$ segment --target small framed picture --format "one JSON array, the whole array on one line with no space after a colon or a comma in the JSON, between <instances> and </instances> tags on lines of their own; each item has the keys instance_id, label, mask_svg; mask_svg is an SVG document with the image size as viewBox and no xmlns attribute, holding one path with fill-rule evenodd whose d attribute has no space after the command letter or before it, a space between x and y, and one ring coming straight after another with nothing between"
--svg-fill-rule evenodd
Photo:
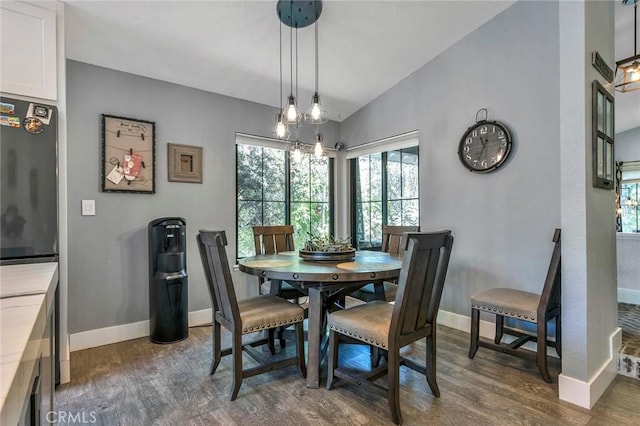
<instances>
[{"instance_id":1,"label":"small framed picture","mask_svg":"<svg viewBox=\"0 0 640 426\"><path fill-rule=\"evenodd\" d=\"M173 182L202 183L202 147L168 143L168 180Z\"/></svg>"},{"instance_id":2,"label":"small framed picture","mask_svg":"<svg viewBox=\"0 0 640 426\"><path fill-rule=\"evenodd\" d=\"M108 115L102 114L102 192L115 192L146 193L151 194L155 193L155 122Z\"/></svg>"}]
</instances>

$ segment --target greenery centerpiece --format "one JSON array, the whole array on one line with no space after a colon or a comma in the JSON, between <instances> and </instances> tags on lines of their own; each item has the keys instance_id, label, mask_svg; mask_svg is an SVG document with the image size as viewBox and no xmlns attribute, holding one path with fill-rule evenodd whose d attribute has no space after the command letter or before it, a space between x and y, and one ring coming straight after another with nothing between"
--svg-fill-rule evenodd
<instances>
[{"instance_id":1,"label":"greenery centerpiece","mask_svg":"<svg viewBox=\"0 0 640 426\"><path fill-rule=\"evenodd\" d=\"M337 238L330 236L318 236L308 233L309 237L305 242L303 249L299 250L299 255L306 260L347 260L352 259L355 255L355 250L351 245L351 237Z\"/></svg>"}]
</instances>

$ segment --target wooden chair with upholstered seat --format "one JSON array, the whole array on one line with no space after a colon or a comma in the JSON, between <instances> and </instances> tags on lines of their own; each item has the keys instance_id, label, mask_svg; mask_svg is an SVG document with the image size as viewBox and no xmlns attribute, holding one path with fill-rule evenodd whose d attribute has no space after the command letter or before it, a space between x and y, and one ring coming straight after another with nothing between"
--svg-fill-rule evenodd
<instances>
[{"instance_id":1,"label":"wooden chair with upholstered seat","mask_svg":"<svg viewBox=\"0 0 640 426\"><path fill-rule=\"evenodd\" d=\"M545 381L551 383L547 359L547 346L555 347L557 353L561 357L561 254L560 229L556 229L553 238L555 244L541 295L509 288L496 288L471 296L471 337L469 357L473 358L480 346L504 353L535 361L542 376ZM496 332L494 342L480 337L479 332L480 311L496 314ZM508 317L535 324L537 329L535 335L504 326L504 317ZM556 336L555 342L548 341L547 330L547 322L555 318ZM537 352L528 351L520 347L529 341L537 342ZM501 343L505 334L517 337L512 343Z\"/></svg>"},{"instance_id":2,"label":"wooden chair with upholstered seat","mask_svg":"<svg viewBox=\"0 0 640 426\"><path fill-rule=\"evenodd\" d=\"M393 420L398 425L401 421L399 398L399 367L403 365L424 374L434 396L440 395L436 380L436 316L438 311L453 242L450 230L433 233L407 233L407 250L404 257L398 284L397 296L394 304L379 301L375 301L348 309L331 313L328 318L330 334L327 389L331 389L337 377L368 388L387 397ZM338 366L338 344L341 339L347 341L355 340L388 351L388 363L362 376L349 371ZM426 337L426 365L424 366L400 356L400 348ZM386 389L371 382L388 373L388 385Z\"/></svg>"},{"instance_id":3,"label":"wooden chair with upholstered seat","mask_svg":"<svg viewBox=\"0 0 640 426\"><path fill-rule=\"evenodd\" d=\"M399 255L404 254L405 247L404 234L407 232L420 232L420 226L394 226L384 225L382 233L382 244L381 251ZM397 284L384 281L385 282L371 283L366 285L351 295L366 302L374 300L382 300L391 301L395 300L397 289Z\"/></svg>"},{"instance_id":4,"label":"wooden chair with upholstered seat","mask_svg":"<svg viewBox=\"0 0 640 426\"><path fill-rule=\"evenodd\" d=\"M233 358L233 382L229 398L235 401L243 379L248 377L297 364L301 376L306 377L306 368L304 358L304 345L303 328L304 310L299 306L274 295L263 295L240 301L237 301L225 248L227 243L225 231L205 231L201 230L197 236L197 241L205 275L211 298L213 311L212 329L213 358L209 374L214 374L223 356L231 354ZM243 346L242 335L268 330L273 342L273 330L283 325L295 325L296 337L296 356L271 362L263 358L253 347L268 343L268 339L261 339ZM221 325L228 329L232 336L232 348L221 350ZM243 350L259 362L260 366L244 370L242 366L242 356Z\"/></svg>"}]
</instances>

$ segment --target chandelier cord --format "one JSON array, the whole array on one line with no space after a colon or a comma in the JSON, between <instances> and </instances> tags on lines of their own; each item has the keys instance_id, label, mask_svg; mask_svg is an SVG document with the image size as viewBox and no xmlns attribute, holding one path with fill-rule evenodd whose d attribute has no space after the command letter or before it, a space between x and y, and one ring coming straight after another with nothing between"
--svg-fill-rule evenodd
<instances>
[{"instance_id":1,"label":"chandelier cord","mask_svg":"<svg viewBox=\"0 0 640 426\"><path fill-rule=\"evenodd\" d=\"M298 99L298 28L296 24L296 28L295 35L296 35L295 39L296 43L296 99Z\"/></svg>"},{"instance_id":2,"label":"chandelier cord","mask_svg":"<svg viewBox=\"0 0 640 426\"><path fill-rule=\"evenodd\" d=\"M290 93L292 97L293 95L293 40L293 27L290 26ZM292 13L293 7L293 2L291 2L291 4L290 13L292 17L293 11Z\"/></svg>"},{"instance_id":3,"label":"chandelier cord","mask_svg":"<svg viewBox=\"0 0 640 426\"><path fill-rule=\"evenodd\" d=\"M279 30L279 66L280 88L279 96L280 100L280 113L282 113L283 109L283 89L282 66L282 24L280 21Z\"/></svg>"},{"instance_id":4,"label":"chandelier cord","mask_svg":"<svg viewBox=\"0 0 640 426\"><path fill-rule=\"evenodd\" d=\"M318 90L318 84L319 78L318 76L319 68L318 57L319 59L318 50L318 20L316 20L315 25L315 91L317 94Z\"/></svg>"}]
</instances>

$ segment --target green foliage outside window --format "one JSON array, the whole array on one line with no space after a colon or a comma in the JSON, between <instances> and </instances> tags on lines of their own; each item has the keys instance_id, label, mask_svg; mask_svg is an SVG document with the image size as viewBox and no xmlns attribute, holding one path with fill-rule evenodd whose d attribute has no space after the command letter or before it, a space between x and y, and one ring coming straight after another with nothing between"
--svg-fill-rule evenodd
<instances>
[{"instance_id":1,"label":"green foliage outside window","mask_svg":"<svg viewBox=\"0 0 640 426\"><path fill-rule=\"evenodd\" d=\"M352 160L352 172L354 177L353 192L355 196L353 203L354 214L352 219L353 239L358 249L377 248L381 246L383 225L393 225L406 226L419 225L419 188L418 147L365 155Z\"/></svg>"},{"instance_id":2,"label":"green foliage outside window","mask_svg":"<svg viewBox=\"0 0 640 426\"><path fill-rule=\"evenodd\" d=\"M300 162L291 161L286 150L251 145L237 144L236 182L237 186L237 258L255 255L254 248L252 226L292 224L295 230L294 243L296 248L302 247L310 232L316 235L332 235L333 204L331 198L331 160L327 158L316 159L313 155L303 155Z\"/></svg>"}]
</instances>

